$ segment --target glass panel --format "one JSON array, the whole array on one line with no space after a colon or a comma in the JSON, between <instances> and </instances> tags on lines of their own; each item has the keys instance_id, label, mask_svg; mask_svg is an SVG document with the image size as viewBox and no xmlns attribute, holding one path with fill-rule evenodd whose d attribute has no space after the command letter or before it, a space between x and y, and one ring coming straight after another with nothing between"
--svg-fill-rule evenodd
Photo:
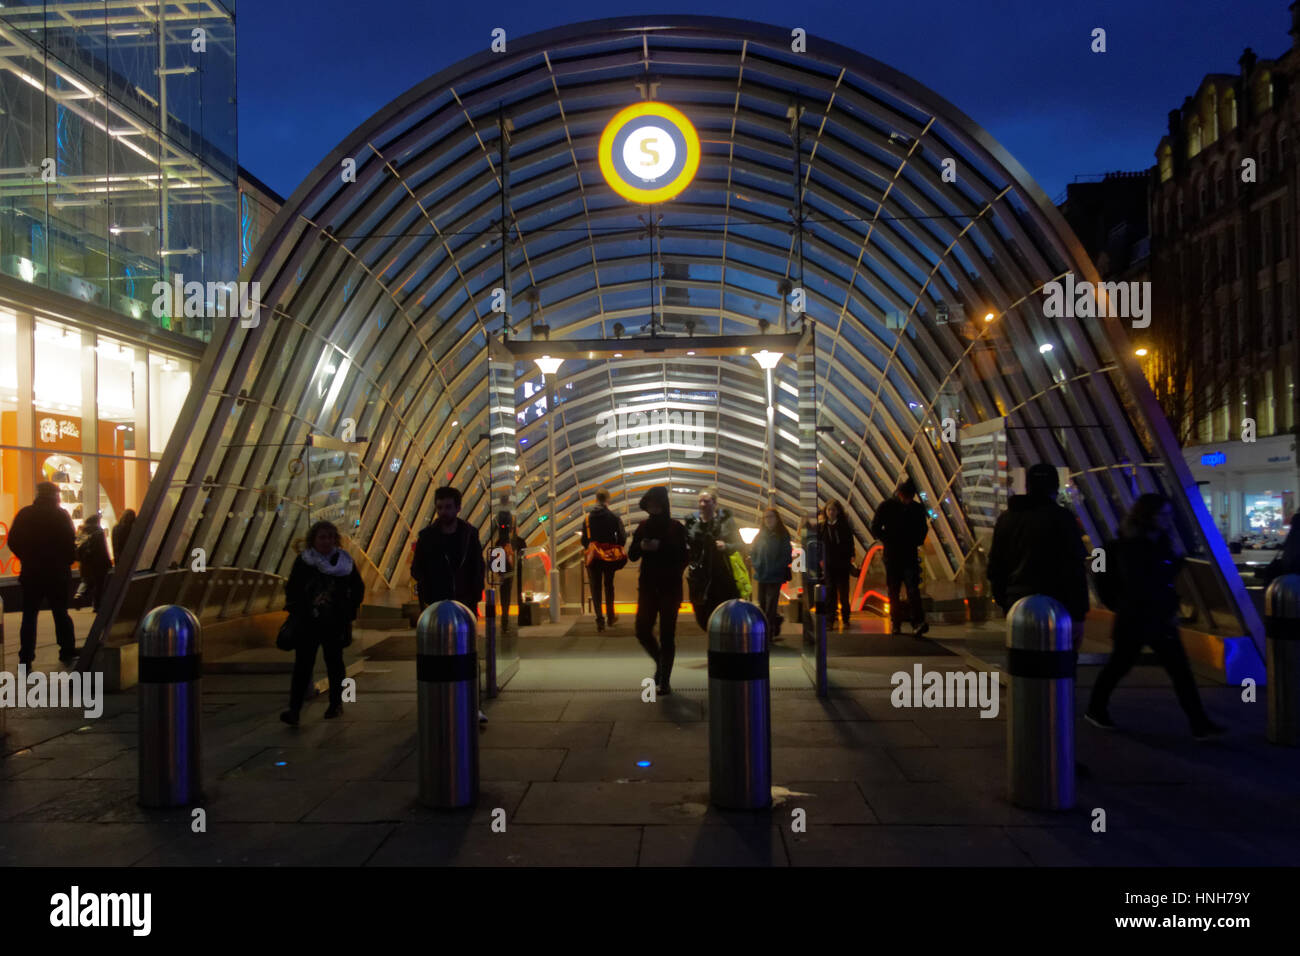
<instances>
[{"instance_id":1,"label":"glass panel","mask_svg":"<svg viewBox=\"0 0 1300 956\"><path fill-rule=\"evenodd\" d=\"M516 488L519 469L515 427L516 420L515 397L516 362L492 339L486 359L489 391L488 424L490 455L489 471L491 512L492 516L490 530L486 538L488 550L489 586L496 588L498 607L509 613L510 627L502 628L502 615L496 614L496 682L503 686L519 665L517 609L524 575L520 566L528 566L522 555L522 539L515 524L520 501ZM545 584L529 585L529 590L545 590ZM486 666L480 670L486 682ZM512 606L517 610L514 614L507 609Z\"/></svg>"},{"instance_id":2,"label":"glass panel","mask_svg":"<svg viewBox=\"0 0 1300 956\"><path fill-rule=\"evenodd\" d=\"M815 326L810 326L796 356L798 384L799 473L798 500L801 522L798 543L802 552L803 638L801 652L805 670L816 676L819 658L824 665L824 648L820 655L818 643L825 638L824 623L815 612L815 588L825 581L821 566L822 543L818 528L817 514L820 501L819 470L818 404Z\"/></svg>"}]
</instances>

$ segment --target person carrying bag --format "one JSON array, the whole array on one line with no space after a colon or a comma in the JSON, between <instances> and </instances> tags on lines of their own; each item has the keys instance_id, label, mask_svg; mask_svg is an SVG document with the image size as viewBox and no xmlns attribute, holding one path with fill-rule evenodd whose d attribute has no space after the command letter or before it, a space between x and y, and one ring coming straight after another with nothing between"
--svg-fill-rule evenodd
<instances>
[{"instance_id":1,"label":"person carrying bag","mask_svg":"<svg viewBox=\"0 0 1300 956\"><path fill-rule=\"evenodd\" d=\"M609 492L602 488L596 493L597 505L585 518L581 538L585 551L585 563L595 611L598 632L603 631L607 621L612 626L615 622L613 575L627 564L628 556L624 546L626 535L621 519L608 508Z\"/></svg>"}]
</instances>

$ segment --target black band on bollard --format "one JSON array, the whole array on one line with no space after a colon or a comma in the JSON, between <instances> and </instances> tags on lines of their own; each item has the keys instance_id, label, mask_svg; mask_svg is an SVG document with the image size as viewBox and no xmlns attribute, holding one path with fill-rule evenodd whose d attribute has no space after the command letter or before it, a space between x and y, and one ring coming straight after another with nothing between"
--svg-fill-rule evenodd
<instances>
[{"instance_id":1,"label":"black band on bollard","mask_svg":"<svg viewBox=\"0 0 1300 956\"><path fill-rule=\"evenodd\" d=\"M1268 616L1265 620L1267 638L1277 640L1300 640L1300 618Z\"/></svg>"},{"instance_id":2,"label":"black band on bollard","mask_svg":"<svg viewBox=\"0 0 1300 956\"><path fill-rule=\"evenodd\" d=\"M417 655L417 680L421 682L456 682L477 679L477 653L468 653L457 655L437 655L421 654Z\"/></svg>"},{"instance_id":3,"label":"black band on bollard","mask_svg":"<svg viewBox=\"0 0 1300 956\"><path fill-rule=\"evenodd\" d=\"M1078 656L1072 651L1042 651L1011 648L1008 652L1007 672L1010 676L1017 677L1055 679L1074 678Z\"/></svg>"},{"instance_id":4,"label":"black band on bollard","mask_svg":"<svg viewBox=\"0 0 1300 956\"><path fill-rule=\"evenodd\" d=\"M769 678L769 655L765 653L751 653L723 652L708 650L708 678L713 679L742 681L757 680L765 680Z\"/></svg>"},{"instance_id":5,"label":"black band on bollard","mask_svg":"<svg viewBox=\"0 0 1300 956\"><path fill-rule=\"evenodd\" d=\"M201 653L177 657L139 657L138 662L138 679L140 683L153 683L157 684L182 683L199 679L201 675Z\"/></svg>"}]
</instances>

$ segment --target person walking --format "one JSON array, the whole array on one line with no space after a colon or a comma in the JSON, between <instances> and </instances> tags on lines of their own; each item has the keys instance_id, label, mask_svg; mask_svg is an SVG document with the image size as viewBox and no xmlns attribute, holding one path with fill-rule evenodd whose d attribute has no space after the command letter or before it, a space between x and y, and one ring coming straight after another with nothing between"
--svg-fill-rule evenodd
<instances>
[{"instance_id":1,"label":"person walking","mask_svg":"<svg viewBox=\"0 0 1300 956\"><path fill-rule=\"evenodd\" d=\"M294 727L299 724L301 710L314 669L318 649L323 653L329 681L329 704L324 715L326 719L337 718L342 712L343 684L346 674L342 650L352 642L351 628L364 597L364 584L351 556L340 547L340 537L336 526L327 521L317 521L309 529L303 550L294 562L286 586L286 609L289 613L295 659L291 680L289 709L281 713L281 720Z\"/></svg>"},{"instance_id":2,"label":"person walking","mask_svg":"<svg viewBox=\"0 0 1300 956\"><path fill-rule=\"evenodd\" d=\"M444 486L435 490L435 520L418 534L411 572L417 583L417 595L422 609L435 602L451 599L462 603L474 616L484 588L485 566L477 530L458 516L462 501L462 494L457 488Z\"/></svg>"},{"instance_id":3,"label":"person walking","mask_svg":"<svg viewBox=\"0 0 1300 956\"><path fill-rule=\"evenodd\" d=\"M1109 699L1117 684L1135 665L1144 645L1149 645L1170 677L1179 702L1190 723L1193 736L1200 740L1223 734L1225 729L1212 721L1204 709L1178 629L1180 601L1175 588L1176 578L1185 558L1174 524L1172 503L1163 494L1149 493L1141 495L1123 520L1118 540L1107 544L1107 574L1118 588L1116 613L1112 634L1114 649L1095 682L1084 717L1095 726L1106 730L1117 729L1108 712Z\"/></svg>"},{"instance_id":4,"label":"person walking","mask_svg":"<svg viewBox=\"0 0 1300 956\"><path fill-rule=\"evenodd\" d=\"M792 579L791 567L793 554L791 537L775 508L768 508L764 513L759 532L754 541L751 556L754 572L758 603L767 623L769 640L775 641L780 638L782 619L779 612L779 601L782 584Z\"/></svg>"},{"instance_id":5,"label":"person walking","mask_svg":"<svg viewBox=\"0 0 1300 956\"><path fill-rule=\"evenodd\" d=\"M511 602L511 595L518 570L519 553L516 544L518 537L515 517L512 511L509 492L502 492L499 509L494 519L492 542L489 547L494 551L500 549L500 561L505 570L496 571L496 579L500 609L502 632L509 628L509 614ZM494 566L498 558L494 556L490 566Z\"/></svg>"},{"instance_id":6,"label":"person walking","mask_svg":"<svg viewBox=\"0 0 1300 956\"><path fill-rule=\"evenodd\" d=\"M107 538L100 524L100 516L97 512L86 518L77 536L77 557L81 582L74 600L74 606L81 607L88 605L97 613L99 609L104 587L112 567Z\"/></svg>"},{"instance_id":7,"label":"person walking","mask_svg":"<svg viewBox=\"0 0 1300 956\"><path fill-rule=\"evenodd\" d=\"M1085 548L1082 529L1074 514L1056 502L1059 484L1056 468L1048 463L1038 463L1027 469L1025 494L1010 497L1006 511L999 516L995 524L987 571L994 600L1006 612L1021 598L1035 594L1048 595L1064 605L1072 620L1072 635L1076 652L1082 639L1084 622L1089 606Z\"/></svg>"},{"instance_id":8,"label":"person walking","mask_svg":"<svg viewBox=\"0 0 1300 956\"><path fill-rule=\"evenodd\" d=\"M126 509L111 530L110 536L112 547L112 557L115 565L120 563L131 530L136 518L136 512L132 509Z\"/></svg>"},{"instance_id":9,"label":"person walking","mask_svg":"<svg viewBox=\"0 0 1300 956\"><path fill-rule=\"evenodd\" d=\"M590 589L596 614L597 632L603 631L607 622L611 627L616 621L614 598L614 574L626 564L627 556L623 546L626 542L626 533L622 520L608 508L609 491L601 487L596 493L597 505L587 514L581 534L581 543L584 549Z\"/></svg>"},{"instance_id":10,"label":"person walking","mask_svg":"<svg viewBox=\"0 0 1300 956\"><path fill-rule=\"evenodd\" d=\"M921 562L919 552L929 531L927 509L916 500L917 486L909 477L900 484L894 496L884 501L877 510L871 525L871 533L882 545L889 601L892 634L901 634L902 628L901 592L906 588L910 622L915 636L923 636L928 630L920 590Z\"/></svg>"},{"instance_id":11,"label":"person walking","mask_svg":"<svg viewBox=\"0 0 1300 956\"><path fill-rule=\"evenodd\" d=\"M828 586L827 627L836 626L837 608L843 631L850 627L850 582L855 554L855 541L852 523L837 499L828 500L825 510L826 522L823 534L825 571Z\"/></svg>"},{"instance_id":12,"label":"person walking","mask_svg":"<svg viewBox=\"0 0 1300 956\"><path fill-rule=\"evenodd\" d=\"M33 503L20 509L14 517L7 540L11 551L20 561L19 581L22 598L19 663L31 666L35 655L37 619L42 604L48 603L54 621L60 661L67 663L76 658L75 631L68 609L71 586L71 565L76 559L76 534L72 519L60 505L60 488L52 482L39 482Z\"/></svg>"},{"instance_id":13,"label":"person walking","mask_svg":"<svg viewBox=\"0 0 1300 956\"><path fill-rule=\"evenodd\" d=\"M667 486L654 486L640 500L639 507L649 516L635 528L628 552L629 560L640 562L635 630L637 640L656 663L654 679L658 695L671 694L670 678L675 654L675 626L682 599L682 573L688 564L689 556L685 530L682 524L671 517ZM657 619L659 628L659 641L655 640L654 629Z\"/></svg>"},{"instance_id":14,"label":"person walking","mask_svg":"<svg viewBox=\"0 0 1300 956\"><path fill-rule=\"evenodd\" d=\"M716 607L725 601L737 597L739 592L730 558L740 550L741 542L736 524L729 510L718 506L716 491L708 487L698 495L698 512L686 518L685 529L689 558L687 579L694 615L701 628L707 631L709 618Z\"/></svg>"},{"instance_id":15,"label":"person walking","mask_svg":"<svg viewBox=\"0 0 1300 956\"><path fill-rule=\"evenodd\" d=\"M485 564L477 530L458 516L463 498L458 488L443 486L435 490L435 520L418 534L411 569L417 588L417 597L422 611L431 604L444 600L454 600L464 605L473 617L477 617L477 606L483 592L485 579ZM484 725L488 719L480 708L478 721Z\"/></svg>"},{"instance_id":16,"label":"person walking","mask_svg":"<svg viewBox=\"0 0 1300 956\"><path fill-rule=\"evenodd\" d=\"M801 600L805 625L811 621L815 606L815 588L824 582L824 548L825 514L823 508L816 511L815 520L811 520L807 514L802 517L798 529L798 534L804 560L804 568L801 579Z\"/></svg>"}]
</instances>

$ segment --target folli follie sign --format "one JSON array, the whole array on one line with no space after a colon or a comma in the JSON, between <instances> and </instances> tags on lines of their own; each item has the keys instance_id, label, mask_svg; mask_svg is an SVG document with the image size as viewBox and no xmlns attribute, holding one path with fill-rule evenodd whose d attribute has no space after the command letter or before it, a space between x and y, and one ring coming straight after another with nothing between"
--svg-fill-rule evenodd
<instances>
[{"instance_id":1,"label":"folli follie sign","mask_svg":"<svg viewBox=\"0 0 1300 956\"><path fill-rule=\"evenodd\" d=\"M36 419L36 435L38 443L61 449L79 449L81 444L82 419L38 413Z\"/></svg>"},{"instance_id":2,"label":"folli follie sign","mask_svg":"<svg viewBox=\"0 0 1300 956\"><path fill-rule=\"evenodd\" d=\"M700 139L690 120L679 110L665 103L649 101L634 104L620 111L606 126L599 141L598 158L603 177L615 192L629 201L648 204L670 200L685 190L695 176L700 164Z\"/></svg>"}]
</instances>

